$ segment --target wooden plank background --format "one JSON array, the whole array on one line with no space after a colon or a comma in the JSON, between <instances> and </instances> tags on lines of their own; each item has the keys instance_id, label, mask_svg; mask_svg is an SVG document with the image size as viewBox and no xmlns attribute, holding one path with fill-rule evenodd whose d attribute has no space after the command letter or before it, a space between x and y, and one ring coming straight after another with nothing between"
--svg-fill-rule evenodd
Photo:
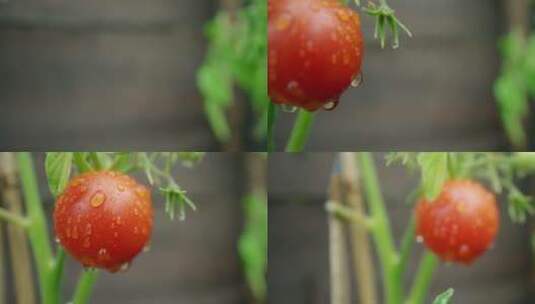
<instances>
[{"instance_id":1,"label":"wooden plank background","mask_svg":"<svg viewBox=\"0 0 535 304\"><path fill-rule=\"evenodd\" d=\"M329 295L328 232L327 219L324 207L328 182L334 157L333 153L313 153L298 155L275 153L270 157L268 184L270 190L269 195L269 304L329 304ZM512 224L502 202L501 225L495 246L470 267L442 264L437 271L431 285L431 294L436 295L450 287L455 288L454 303L487 304L522 304L535 303L535 287L530 279L530 265L529 228ZM399 166L385 168L383 156L375 154L376 162L385 200L392 223L392 230L398 245L411 210L404 205L406 198L417 183L418 176L407 177L405 169ZM417 245L409 265L409 277L413 277L423 245ZM432 303L430 299L425 303Z\"/></svg>"},{"instance_id":2,"label":"wooden plank background","mask_svg":"<svg viewBox=\"0 0 535 304\"><path fill-rule=\"evenodd\" d=\"M189 1L167 0L145 1L141 0L121 1L16 0L18 1L0 1L0 147L13 149L30 147L37 150L66 145L78 149L99 147L153 150L155 146L161 149L192 149L208 151L221 149L212 135L202 109L202 101L196 86L196 69L203 60L206 41L203 35L204 25L217 11L219 0Z\"/></svg>"},{"instance_id":3,"label":"wooden plank background","mask_svg":"<svg viewBox=\"0 0 535 304\"><path fill-rule=\"evenodd\" d=\"M505 13L500 1L478 0L469 1L455 0L407 0L390 2L398 15L412 30L414 38L402 37L401 46L398 50L386 49L382 51L373 37L373 18L361 14L366 45L363 69L364 81L362 87L349 89L334 112L318 112L307 150L312 151L333 151L407 149L502 149L507 146L498 118L492 92L492 86L500 65L496 46ZM276 137L279 149L283 148L296 114L285 113L280 115Z\"/></svg>"},{"instance_id":4,"label":"wooden plank background","mask_svg":"<svg viewBox=\"0 0 535 304\"><path fill-rule=\"evenodd\" d=\"M114 274L102 273L96 284L91 303L113 303L130 304L161 303L244 304L249 302L247 296L247 287L242 274L241 264L237 251L237 241L241 233L243 220L241 202L245 184L243 172L243 154L233 153L209 153L201 164L193 169L177 168L175 175L179 184L185 189L198 208L197 212L188 212L186 222L170 221L164 214L162 197L154 191L153 196L155 209L155 225L151 242L151 250L138 256L130 270L125 273ZM68 258L64 280L64 303L71 296L81 268L79 264ZM46 185L41 154L36 161L40 176L40 188L47 214L52 214L53 202ZM15 303L12 294L6 303ZM144 177L139 177L139 181L146 181ZM7 290L12 292L13 288L8 286Z\"/></svg>"}]
</instances>

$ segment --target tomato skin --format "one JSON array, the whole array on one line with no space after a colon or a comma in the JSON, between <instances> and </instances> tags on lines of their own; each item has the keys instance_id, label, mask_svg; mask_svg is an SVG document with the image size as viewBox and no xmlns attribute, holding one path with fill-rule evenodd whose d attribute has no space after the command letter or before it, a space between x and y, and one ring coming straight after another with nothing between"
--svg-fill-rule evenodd
<instances>
[{"instance_id":1,"label":"tomato skin","mask_svg":"<svg viewBox=\"0 0 535 304\"><path fill-rule=\"evenodd\" d=\"M447 261L470 264L487 250L494 242L499 226L499 215L495 195L476 182L469 180L453 180L445 183L439 196L431 202L423 199L416 205L416 217L417 225L416 232L419 238L423 238L425 245L442 259Z\"/></svg>"},{"instance_id":2,"label":"tomato skin","mask_svg":"<svg viewBox=\"0 0 535 304\"><path fill-rule=\"evenodd\" d=\"M86 267L101 268L114 272L120 270L123 265L127 265L147 244L150 238L153 222L153 212L150 192L148 188L138 183L132 178L119 172L109 171L95 171L85 173L76 177L71 180L62 194L57 197L54 213L54 225L56 236L61 244L72 256Z\"/></svg>"},{"instance_id":3,"label":"tomato skin","mask_svg":"<svg viewBox=\"0 0 535 304\"><path fill-rule=\"evenodd\" d=\"M363 54L363 41L358 13L336 0L269 0L268 9L269 19L268 86L269 95L273 103L300 107L310 111L314 111L331 103L337 104L342 93L350 86L352 82L360 73Z\"/></svg>"}]
</instances>

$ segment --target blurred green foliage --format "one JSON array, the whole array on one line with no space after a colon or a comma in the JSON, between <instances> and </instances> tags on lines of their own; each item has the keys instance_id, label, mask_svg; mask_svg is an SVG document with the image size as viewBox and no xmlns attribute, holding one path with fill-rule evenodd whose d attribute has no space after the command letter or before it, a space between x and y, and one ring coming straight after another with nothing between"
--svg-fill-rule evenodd
<instances>
[{"instance_id":1,"label":"blurred green foliage","mask_svg":"<svg viewBox=\"0 0 535 304\"><path fill-rule=\"evenodd\" d=\"M513 31L500 41L499 46L503 61L502 70L494 86L494 91L501 117L502 122L507 135L513 145L517 149L522 149L526 147L527 143L527 137L523 122L527 116L529 111L529 100L535 97L535 33L526 39L519 31Z\"/></svg>"},{"instance_id":2,"label":"blurred green foliage","mask_svg":"<svg viewBox=\"0 0 535 304\"><path fill-rule=\"evenodd\" d=\"M207 53L204 62L198 71L197 83L204 100L205 113L213 131L220 142L230 141L231 131L226 113L232 106L234 99L234 86L237 86L246 93L253 109L257 116L254 134L258 140L265 136L267 124L267 107L269 102L267 91L267 0L248 0L243 2L241 7L235 11L220 11L216 16L206 27L206 35L209 41Z\"/></svg>"},{"instance_id":3,"label":"blurred green foliage","mask_svg":"<svg viewBox=\"0 0 535 304\"><path fill-rule=\"evenodd\" d=\"M245 198L243 202L245 218L245 224L243 232L240 238L238 248L242 261L247 282L255 299L259 303L263 303L266 298L267 287L266 276L267 265L268 227L268 216L267 197L256 195L250 195Z\"/></svg>"}]
</instances>

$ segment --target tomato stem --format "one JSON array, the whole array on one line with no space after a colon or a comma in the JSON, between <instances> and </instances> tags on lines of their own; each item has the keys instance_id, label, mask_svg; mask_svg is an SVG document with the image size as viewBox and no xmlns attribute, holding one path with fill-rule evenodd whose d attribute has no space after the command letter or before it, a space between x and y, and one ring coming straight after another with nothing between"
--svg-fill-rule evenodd
<instances>
[{"instance_id":1,"label":"tomato stem","mask_svg":"<svg viewBox=\"0 0 535 304\"><path fill-rule=\"evenodd\" d=\"M75 292L73 298L73 304L83 304L88 303L94 284L95 283L99 273L97 270L91 269L93 270L84 270L77 284Z\"/></svg>"},{"instance_id":2,"label":"tomato stem","mask_svg":"<svg viewBox=\"0 0 535 304\"><path fill-rule=\"evenodd\" d=\"M408 225L405 231L401 242L400 249L400 256L399 263L397 267L401 277L405 271L407 266L408 260L412 251L413 246L415 242L416 220L414 214L411 214Z\"/></svg>"},{"instance_id":3,"label":"tomato stem","mask_svg":"<svg viewBox=\"0 0 535 304\"><path fill-rule=\"evenodd\" d=\"M400 304L403 297L402 290L401 275L398 271L399 257L394 244L389 221L385 207L378 180L372 155L368 152L360 152L358 158L362 174L363 188L365 190L368 206L369 204L370 215L375 224L371 226L371 232L375 242L382 268L385 288L384 289L386 303L391 304Z\"/></svg>"},{"instance_id":4,"label":"tomato stem","mask_svg":"<svg viewBox=\"0 0 535 304\"><path fill-rule=\"evenodd\" d=\"M17 153L17 160L19 167L22 190L25 198L26 209L29 222L27 229L29 238L33 251L39 280L41 296L43 304L55 304L59 303L59 292L56 287L52 278L54 267L54 260L49 239L46 219L39 194L39 190L36 176L34 170L31 153L26 152Z\"/></svg>"},{"instance_id":5,"label":"tomato stem","mask_svg":"<svg viewBox=\"0 0 535 304\"><path fill-rule=\"evenodd\" d=\"M418 271L415 278L409 297L405 303L408 304L423 304L427 295L433 274L435 270L439 263L438 258L434 254L427 250L426 250L420 262Z\"/></svg>"},{"instance_id":6,"label":"tomato stem","mask_svg":"<svg viewBox=\"0 0 535 304\"><path fill-rule=\"evenodd\" d=\"M310 133L314 117L314 113L304 110L300 110L297 117L289 140L286 149L287 152L299 152L303 151L305 145Z\"/></svg>"}]
</instances>

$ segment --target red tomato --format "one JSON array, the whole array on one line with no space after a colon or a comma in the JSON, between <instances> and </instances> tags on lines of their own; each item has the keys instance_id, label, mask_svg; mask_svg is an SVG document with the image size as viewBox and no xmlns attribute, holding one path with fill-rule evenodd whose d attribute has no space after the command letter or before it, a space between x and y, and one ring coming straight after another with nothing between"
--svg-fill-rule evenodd
<instances>
[{"instance_id":1,"label":"red tomato","mask_svg":"<svg viewBox=\"0 0 535 304\"><path fill-rule=\"evenodd\" d=\"M342 4L337 0L269 0L268 8L269 30L268 77L269 96L274 103L295 106L309 110L314 111L322 107L326 109L332 109L336 106L341 95L353 82L360 78L360 74L363 52L363 42L359 16L355 11Z\"/></svg>"},{"instance_id":2,"label":"red tomato","mask_svg":"<svg viewBox=\"0 0 535 304\"><path fill-rule=\"evenodd\" d=\"M469 264L485 252L494 241L499 227L499 215L495 195L476 182L468 180L456 180L445 183L439 196L433 201L422 200L416 205L417 234L427 247L444 260L449 261Z\"/></svg>"},{"instance_id":3,"label":"red tomato","mask_svg":"<svg viewBox=\"0 0 535 304\"><path fill-rule=\"evenodd\" d=\"M56 235L61 244L72 256L86 267L103 268L111 272L115 272L128 266L131 260L147 245L152 231L153 215L150 190L128 176L118 172L109 171L87 172L72 179L64 191L57 199L54 212L54 225Z\"/></svg>"}]
</instances>

